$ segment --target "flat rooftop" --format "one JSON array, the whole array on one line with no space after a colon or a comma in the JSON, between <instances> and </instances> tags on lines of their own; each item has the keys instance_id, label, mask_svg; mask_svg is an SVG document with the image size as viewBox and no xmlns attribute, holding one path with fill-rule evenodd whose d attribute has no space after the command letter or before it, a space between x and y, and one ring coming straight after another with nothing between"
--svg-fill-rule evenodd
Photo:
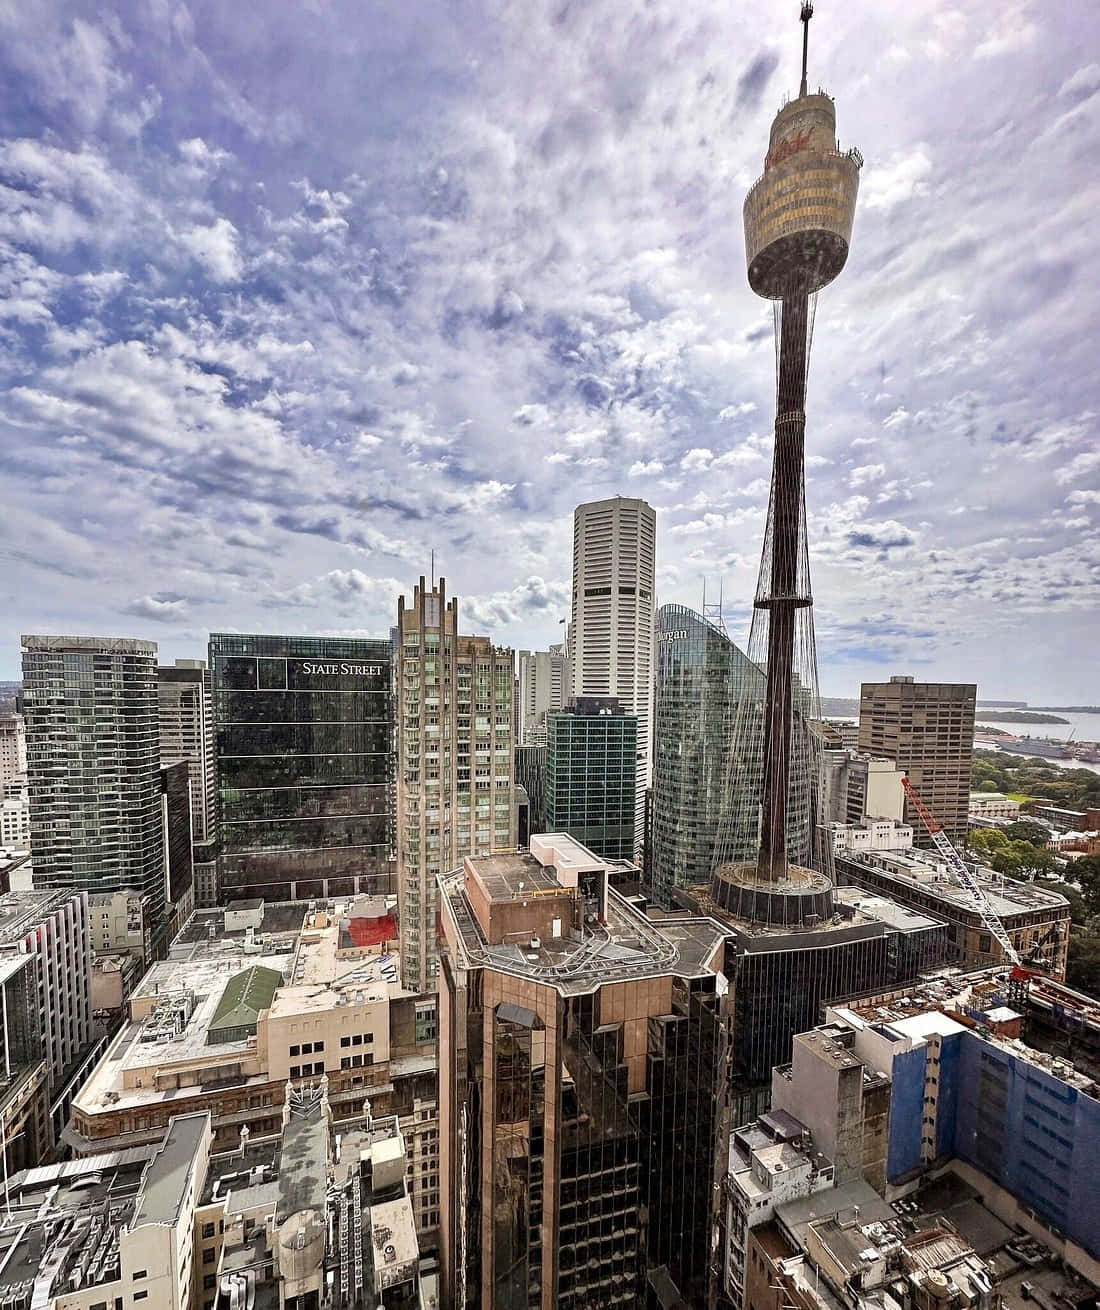
<instances>
[{"instance_id":1,"label":"flat rooftop","mask_svg":"<svg viewBox=\"0 0 1100 1310\"><path fill-rule=\"evenodd\" d=\"M477 876L493 902L521 900L524 895L536 891L567 890L559 881L553 866L543 866L529 851L480 857L471 861Z\"/></svg>"},{"instance_id":2,"label":"flat rooftop","mask_svg":"<svg viewBox=\"0 0 1100 1310\"><path fill-rule=\"evenodd\" d=\"M945 921L905 906L889 898L854 887L841 886L834 889L834 903L839 903L869 918L879 920L892 928L904 931L927 930L946 926Z\"/></svg>"},{"instance_id":3,"label":"flat rooftop","mask_svg":"<svg viewBox=\"0 0 1100 1310\"><path fill-rule=\"evenodd\" d=\"M209 1137L211 1120L208 1112L178 1116L172 1120L161 1144L150 1160L143 1175L140 1199L133 1218L133 1226L149 1223L172 1225L178 1221L192 1170Z\"/></svg>"},{"instance_id":4,"label":"flat rooftop","mask_svg":"<svg viewBox=\"0 0 1100 1310\"><path fill-rule=\"evenodd\" d=\"M974 913L972 899L969 892L960 886L945 862L933 852L914 851L874 851L837 854L838 863L862 865L895 880L903 887L940 900L949 905ZM1004 919L1023 913L1044 911L1069 913L1068 901L1058 893L1004 877L984 868L978 868L977 879L997 916Z\"/></svg>"}]
</instances>

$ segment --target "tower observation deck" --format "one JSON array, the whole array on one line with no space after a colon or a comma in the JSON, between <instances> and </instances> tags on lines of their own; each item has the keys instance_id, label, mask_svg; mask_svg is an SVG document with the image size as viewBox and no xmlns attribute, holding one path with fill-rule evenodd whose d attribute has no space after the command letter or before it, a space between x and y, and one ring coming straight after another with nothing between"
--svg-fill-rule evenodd
<instances>
[{"instance_id":1,"label":"tower observation deck","mask_svg":"<svg viewBox=\"0 0 1100 1310\"><path fill-rule=\"evenodd\" d=\"M766 671L765 703L747 701L738 706L711 895L730 912L749 921L794 927L827 919L833 912L827 852L816 842L814 821L820 749L809 723L820 715L806 531L804 469L806 377L817 292L837 276L847 260L862 158L857 150L841 151L835 137L835 107L830 95L807 90L808 30L814 7L802 4L803 54L800 95L782 107L772 123L763 172L743 202L748 280L755 294L774 302L778 358L774 452L768 515L748 655Z\"/></svg>"}]
</instances>

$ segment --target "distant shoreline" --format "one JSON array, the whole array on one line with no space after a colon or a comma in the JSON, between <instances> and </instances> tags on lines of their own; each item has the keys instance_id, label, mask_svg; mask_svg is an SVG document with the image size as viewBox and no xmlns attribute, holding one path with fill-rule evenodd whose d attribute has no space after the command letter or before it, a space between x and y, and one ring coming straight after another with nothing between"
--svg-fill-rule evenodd
<instances>
[{"instance_id":1,"label":"distant shoreline","mask_svg":"<svg viewBox=\"0 0 1100 1310\"><path fill-rule=\"evenodd\" d=\"M976 720L991 722L1025 724L1067 724L1071 721L1050 712L1013 711L1005 710L984 710L978 709L975 715Z\"/></svg>"}]
</instances>

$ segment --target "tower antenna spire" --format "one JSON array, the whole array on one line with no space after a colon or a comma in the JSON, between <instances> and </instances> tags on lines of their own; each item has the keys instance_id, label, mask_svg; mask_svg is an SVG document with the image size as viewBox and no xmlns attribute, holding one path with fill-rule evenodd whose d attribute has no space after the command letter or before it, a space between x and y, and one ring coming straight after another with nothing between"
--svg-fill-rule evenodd
<instances>
[{"instance_id":1,"label":"tower antenna spire","mask_svg":"<svg viewBox=\"0 0 1100 1310\"><path fill-rule=\"evenodd\" d=\"M808 38L809 22L813 15L813 4L808 2L802 4L800 18L803 25L803 38L802 71L800 90L800 96L808 95L807 76L808 52Z\"/></svg>"}]
</instances>

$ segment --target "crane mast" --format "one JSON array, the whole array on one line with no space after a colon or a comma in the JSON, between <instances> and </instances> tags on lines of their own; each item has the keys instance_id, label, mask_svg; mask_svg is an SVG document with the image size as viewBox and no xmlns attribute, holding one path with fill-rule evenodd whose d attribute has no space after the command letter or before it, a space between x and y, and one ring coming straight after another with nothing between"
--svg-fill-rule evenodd
<instances>
[{"instance_id":1,"label":"crane mast","mask_svg":"<svg viewBox=\"0 0 1100 1310\"><path fill-rule=\"evenodd\" d=\"M936 848L956 877L959 885L968 895L983 924L1000 945L1006 958L1016 967L1022 964L1021 958L977 879L958 853L907 777L903 777L902 785L906 794L916 809Z\"/></svg>"}]
</instances>

